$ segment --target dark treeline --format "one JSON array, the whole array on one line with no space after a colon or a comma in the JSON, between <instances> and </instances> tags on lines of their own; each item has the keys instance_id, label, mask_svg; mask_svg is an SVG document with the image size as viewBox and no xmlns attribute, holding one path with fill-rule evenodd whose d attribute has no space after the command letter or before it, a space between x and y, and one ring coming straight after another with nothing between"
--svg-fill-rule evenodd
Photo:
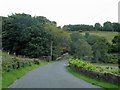
<instances>
[{"instance_id":1,"label":"dark treeline","mask_svg":"<svg viewBox=\"0 0 120 90\"><path fill-rule=\"evenodd\" d=\"M75 58L83 59L84 60L88 60L92 62L96 62L113 63L117 63L118 61L117 57L112 56L111 53L119 53L119 49L120 43L118 42L120 38L120 35L115 36L113 40L111 41L114 43L110 44L105 38L102 37L91 35L88 33L87 33L84 35L82 35L78 32L69 33L62 29L65 29L65 25L63 28L57 27L57 23L55 21L51 21L47 19L48 18L42 16L38 16L32 17L31 15L22 13L24 14L13 14L7 17L2 17L2 49L13 54L14 53L16 53L16 55L25 55L25 56L37 58L45 56L51 56L52 54L52 59L54 60L60 56L64 53L68 52L70 54ZM95 29L93 26L85 25L80 25L82 26L76 25L75 27L70 25L71 28L73 28L72 31L76 30L82 30L83 27L85 29L83 30L89 31ZM78 29L75 29L76 26ZM81 28L82 29L79 29L80 26Z\"/></svg>"},{"instance_id":2,"label":"dark treeline","mask_svg":"<svg viewBox=\"0 0 120 90\"><path fill-rule=\"evenodd\" d=\"M39 16L33 17L30 15L26 14L22 13L24 14L13 14L7 17L2 17L2 46L3 50L4 50L11 53L16 53L16 55L23 55L31 57L35 57L50 56L51 54L51 47L52 49L52 55L53 59L54 59L61 55L62 52L63 54L63 47L64 49L68 47L67 44L68 46L67 42L69 38L67 34L62 30L56 26L56 22L55 21L51 21L46 18L47 17Z\"/></svg>"},{"instance_id":3,"label":"dark treeline","mask_svg":"<svg viewBox=\"0 0 120 90\"><path fill-rule=\"evenodd\" d=\"M64 30L69 31L81 31L79 32L84 31L111 31L120 32L120 24L118 23L112 23L109 21L108 21L104 23L103 26L99 23L95 23L94 27L93 25L85 25L83 24L79 25L81 24L75 25L64 25L63 28Z\"/></svg>"}]
</instances>

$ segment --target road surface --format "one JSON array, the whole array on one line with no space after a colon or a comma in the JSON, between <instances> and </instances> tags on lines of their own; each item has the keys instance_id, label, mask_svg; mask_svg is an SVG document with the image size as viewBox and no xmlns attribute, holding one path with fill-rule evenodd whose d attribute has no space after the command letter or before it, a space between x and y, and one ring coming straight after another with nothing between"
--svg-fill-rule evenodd
<instances>
[{"instance_id":1,"label":"road surface","mask_svg":"<svg viewBox=\"0 0 120 90\"><path fill-rule=\"evenodd\" d=\"M54 63L43 66L32 71L28 73L24 76L19 79L12 84L9 88L101 88L101 87L94 85L91 84L85 81L74 76L70 73L67 71L66 66L67 60L62 60L64 61L57 61Z\"/></svg>"}]
</instances>

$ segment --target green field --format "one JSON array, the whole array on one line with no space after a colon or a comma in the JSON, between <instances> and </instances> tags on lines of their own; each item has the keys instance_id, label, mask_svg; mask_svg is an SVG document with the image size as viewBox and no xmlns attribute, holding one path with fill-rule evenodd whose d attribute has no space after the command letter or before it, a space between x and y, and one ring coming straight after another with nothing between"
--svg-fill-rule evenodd
<instances>
[{"instance_id":1,"label":"green field","mask_svg":"<svg viewBox=\"0 0 120 90\"><path fill-rule=\"evenodd\" d=\"M118 35L118 32L111 32L99 31L92 31L88 32L92 35L95 35L99 36L104 37L111 43L112 43L112 38L113 40L114 36ZM85 35L85 32L80 33L84 35Z\"/></svg>"}]
</instances>

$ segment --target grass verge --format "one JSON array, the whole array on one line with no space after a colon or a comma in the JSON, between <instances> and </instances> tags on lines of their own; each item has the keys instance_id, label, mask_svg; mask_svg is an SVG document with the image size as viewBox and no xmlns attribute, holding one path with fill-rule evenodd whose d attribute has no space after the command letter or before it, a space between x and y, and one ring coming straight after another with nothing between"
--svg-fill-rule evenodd
<instances>
[{"instance_id":1,"label":"grass verge","mask_svg":"<svg viewBox=\"0 0 120 90\"><path fill-rule=\"evenodd\" d=\"M120 90L120 86L119 86L115 84L108 83L103 81L98 80L87 77L81 74L76 72L69 67L67 67L67 70L72 74L78 78L82 79L86 81L95 85L97 85L101 87L106 89L107 90Z\"/></svg>"},{"instance_id":2,"label":"grass verge","mask_svg":"<svg viewBox=\"0 0 120 90\"><path fill-rule=\"evenodd\" d=\"M31 66L27 66L23 68L18 69L20 70L14 69L16 70L11 70L10 72L6 72L2 74L2 88L6 88L13 83L18 79L26 74L30 71L36 68L40 67L49 63L50 62L45 62L43 61L39 64L41 65L37 65L35 64Z\"/></svg>"}]
</instances>

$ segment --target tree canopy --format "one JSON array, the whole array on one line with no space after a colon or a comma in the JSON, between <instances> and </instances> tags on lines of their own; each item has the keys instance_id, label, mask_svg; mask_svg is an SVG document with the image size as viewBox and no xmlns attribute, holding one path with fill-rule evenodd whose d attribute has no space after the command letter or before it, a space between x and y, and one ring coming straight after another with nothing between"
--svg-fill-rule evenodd
<instances>
[{"instance_id":1,"label":"tree canopy","mask_svg":"<svg viewBox=\"0 0 120 90\"><path fill-rule=\"evenodd\" d=\"M64 53L68 52L76 58L80 58L84 60L87 60L95 62L106 62L106 58L108 61L108 51L111 52L119 52L118 50L118 46L120 46L118 42L119 41L119 37L120 35L114 37L112 45L109 44L106 39L101 37L92 35L88 32L83 35L80 33L78 32L85 31L91 31L95 30L100 31L98 30L107 31L118 31L119 33L120 28L120 24L118 23L105 22L103 26L99 23L96 23L95 26L89 25L83 25L85 24L79 25L81 24L75 25L66 25L61 28L60 26L57 26L57 24L55 21L51 21L46 18L47 17L41 16L36 16L32 17L31 15L22 13L24 14L13 14L7 17L2 17L1 21L0 22L0 29L2 29L2 34L0 37L0 39L2 35L2 42L3 50L4 50L11 53L15 53L18 55L25 55L25 56L37 58L45 56L52 56L52 59L55 60ZM67 32L70 31L72 32Z\"/></svg>"},{"instance_id":2,"label":"tree canopy","mask_svg":"<svg viewBox=\"0 0 120 90\"><path fill-rule=\"evenodd\" d=\"M63 26L63 30L68 31L80 31L78 32L87 31L113 31L120 32L120 23L113 22L113 23L109 21L106 22L105 23L104 21L103 26L99 23L95 23L94 27L93 25L90 25L81 24L71 25L65 25Z\"/></svg>"}]
</instances>

